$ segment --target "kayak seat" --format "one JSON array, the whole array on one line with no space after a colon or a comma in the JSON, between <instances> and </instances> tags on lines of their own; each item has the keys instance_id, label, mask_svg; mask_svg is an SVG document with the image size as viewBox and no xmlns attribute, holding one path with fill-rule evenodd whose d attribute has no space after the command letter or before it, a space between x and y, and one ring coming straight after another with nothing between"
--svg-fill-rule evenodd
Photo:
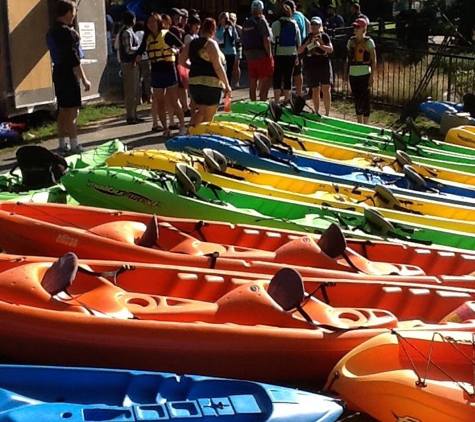
<instances>
[{"instance_id":1,"label":"kayak seat","mask_svg":"<svg viewBox=\"0 0 475 422\"><path fill-rule=\"evenodd\" d=\"M68 165L65 159L61 156L50 151L43 147L35 145L29 145L19 148L16 153L17 164L13 170L19 166L22 174L22 189L30 190L51 187L58 183L60 179L66 172Z\"/></svg>"},{"instance_id":2,"label":"kayak seat","mask_svg":"<svg viewBox=\"0 0 475 422\"><path fill-rule=\"evenodd\" d=\"M78 268L78 259L76 255L70 252L61 257L51 265L44 275L41 281L41 285L51 296L55 296L61 292L66 291L72 284L76 276Z\"/></svg>"},{"instance_id":3,"label":"kayak seat","mask_svg":"<svg viewBox=\"0 0 475 422\"><path fill-rule=\"evenodd\" d=\"M189 194L196 195L198 190L201 186L202 180L200 173L194 168L184 163L177 163L175 167L175 173L176 181L175 186L179 193L185 195Z\"/></svg>"},{"instance_id":4,"label":"kayak seat","mask_svg":"<svg viewBox=\"0 0 475 422\"><path fill-rule=\"evenodd\" d=\"M105 223L89 228L89 232L93 234L124 243L140 245L142 237L146 233L146 238L144 239L144 243L150 242L150 232L153 231L153 221L148 224L152 226L147 234L147 226L143 222L130 221L115 221L111 222Z\"/></svg>"}]
</instances>

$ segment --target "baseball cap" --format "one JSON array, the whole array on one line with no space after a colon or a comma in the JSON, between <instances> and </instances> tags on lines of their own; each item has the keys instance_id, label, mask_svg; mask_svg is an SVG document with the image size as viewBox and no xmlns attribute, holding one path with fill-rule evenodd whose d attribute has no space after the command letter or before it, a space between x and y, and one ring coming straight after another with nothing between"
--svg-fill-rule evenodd
<instances>
[{"instance_id":1,"label":"baseball cap","mask_svg":"<svg viewBox=\"0 0 475 422\"><path fill-rule=\"evenodd\" d=\"M183 13L181 9L176 8L172 8L171 10L171 14L173 15L177 14L181 16L183 16Z\"/></svg>"},{"instance_id":2,"label":"baseball cap","mask_svg":"<svg viewBox=\"0 0 475 422\"><path fill-rule=\"evenodd\" d=\"M319 16L315 16L311 18L311 24L322 25L322 20Z\"/></svg>"},{"instance_id":3,"label":"baseball cap","mask_svg":"<svg viewBox=\"0 0 475 422\"><path fill-rule=\"evenodd\" d=\"M359 18L355 20L352 25L355 26L359 27L366 28L368 24L365 18Z\"/></svg>"},{"instance_id":4,"label":"baseball cap","mask_svg":"<svg viewBox=\"0 0 475 422\"><path fill-rule=\"evenodd\" d=\"M251 7L252 9L256 9L263 10L264 9L264 5L262 1L260 0L254 0L252 3Z\"/></svg>"},{"instance_id":5,"label":"baseball cap","mask_svg":"<svg viewBox=\"0 0 475 422\"><path fill-rule=\"evenodd\" d=\"M183 17L187 17L188 19L189 15L187 9L183 9L185 8L181 9L181 14Z\"/></svg>"}]
</instances>

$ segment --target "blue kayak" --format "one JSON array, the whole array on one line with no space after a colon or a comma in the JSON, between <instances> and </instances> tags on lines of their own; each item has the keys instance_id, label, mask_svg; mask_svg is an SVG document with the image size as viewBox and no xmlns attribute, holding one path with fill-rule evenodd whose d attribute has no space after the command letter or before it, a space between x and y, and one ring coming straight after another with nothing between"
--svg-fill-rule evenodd
<instances>
[{"instance_id":1,"label":"blue kayak","mask_svg":"<svg viewBox=\"0 0 475 422\"><path fill-rule=\"evenodd\" d=\"M357 167L299 154L293 154L281 148L271 147L266 151L262 151L256 144L218 135L195 135L193 136L180 136L167 140L165 144L168 150L192 152L193 148L200 150L207 148L213 149L243 166L263 169L286 174L291 174L334 183L349 184L366 187L372 189L378 184L389 185L393 192L415 197L467 205L475 196L475 190L465 185L453 183L440 183L434 180L417 175L411 178L411 171L406 175L398 173L385 173L371 169Z\"/></svg>"},{"instance_id":2,"label":"blue kayak","mask_svg":"<svg viewBox=\"0 0 475 422\"><path fill-rule=\"evenodd\" d=\"M448 113L458 113L463 111L463 104L453 102L443 101L426 101L420 104L420 111L429 119L439 124L441 123L442 118L443 114Z\"/></svg>"},{"instance_id":3,"label":"blue kayak","mask_svg":"<svg viewBox=\"0 0 475 422\"><path fill-rule=\"evenodd\" d=\"M111 370L105 369L0 365L0 421L11 422L34 421L48 422L57 421L159 421L172 420L177 422L190 420L205 421L256 421L329 422L336 421L343 412L343 402L317 394L256 382L196 376L126 370Z\"/></svg>"}]
</instances>

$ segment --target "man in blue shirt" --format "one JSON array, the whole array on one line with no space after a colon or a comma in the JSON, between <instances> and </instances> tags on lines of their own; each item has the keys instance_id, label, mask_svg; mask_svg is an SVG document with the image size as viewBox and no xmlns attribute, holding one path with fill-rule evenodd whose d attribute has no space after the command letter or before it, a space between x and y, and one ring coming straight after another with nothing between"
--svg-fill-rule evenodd
<instances>
[{"instance_id":1,"label":"man in blue shirt","mask_svg":"<svg viewBox=\"0 0 475 422\"><path fill-rule=\"evenodd\" d=\"M301 34L301 40L305 39L310 30L310 21L299 11L297 9L294 2L292 1L294 4L293 10L294 10L292 17L296 22ZM294 69L293 73L293 77L297 95L302 96L303 92L303 82L302 63L304 55L298 56L298 61Z\"/></svg>"}]
</instances>

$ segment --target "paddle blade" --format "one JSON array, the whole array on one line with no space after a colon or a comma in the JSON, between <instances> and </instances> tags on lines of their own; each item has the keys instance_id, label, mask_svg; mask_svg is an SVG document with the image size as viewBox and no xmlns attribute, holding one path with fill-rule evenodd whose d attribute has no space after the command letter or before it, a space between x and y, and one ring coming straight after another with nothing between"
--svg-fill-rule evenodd
<instances>
[{"instance_id":1,"label":"paddle blade","mask_svg":"<svg viewBox=\"0 0 475 422\"><path fill-rule=\"evenodd\" d=\"M330 227L322 234L317 244L321 249L324 253L332 258L335 258L342 255L346 249L346 241L344 236L340 228L336 224L332 223Z\"/></svg>"},{"instance_id":2,"label":"paddle blade","mask_svg":"<svg viewBox=\"0 0 475 422\"><path fill-rule=\"evenodd\" d=\"M298 308L303 301L305 292L302 278L299 272L290 268L283 268L276 273L269 284L267 291L271 298L285 310L283 311L288 311Z\"/></svg>"},{"instance_id":3,"label":"paddle blade","mask_svg":"<svg viewBox=\"0 0 475 422\"><path fill-rule=\"evenodd\" d=\"M78 258L74 253L70 252L54 262L44 275L41 284L45 291L46 291L52 296L64 291L72 284L76 276L78 265Z\"/></svg>"}]
</instances>

